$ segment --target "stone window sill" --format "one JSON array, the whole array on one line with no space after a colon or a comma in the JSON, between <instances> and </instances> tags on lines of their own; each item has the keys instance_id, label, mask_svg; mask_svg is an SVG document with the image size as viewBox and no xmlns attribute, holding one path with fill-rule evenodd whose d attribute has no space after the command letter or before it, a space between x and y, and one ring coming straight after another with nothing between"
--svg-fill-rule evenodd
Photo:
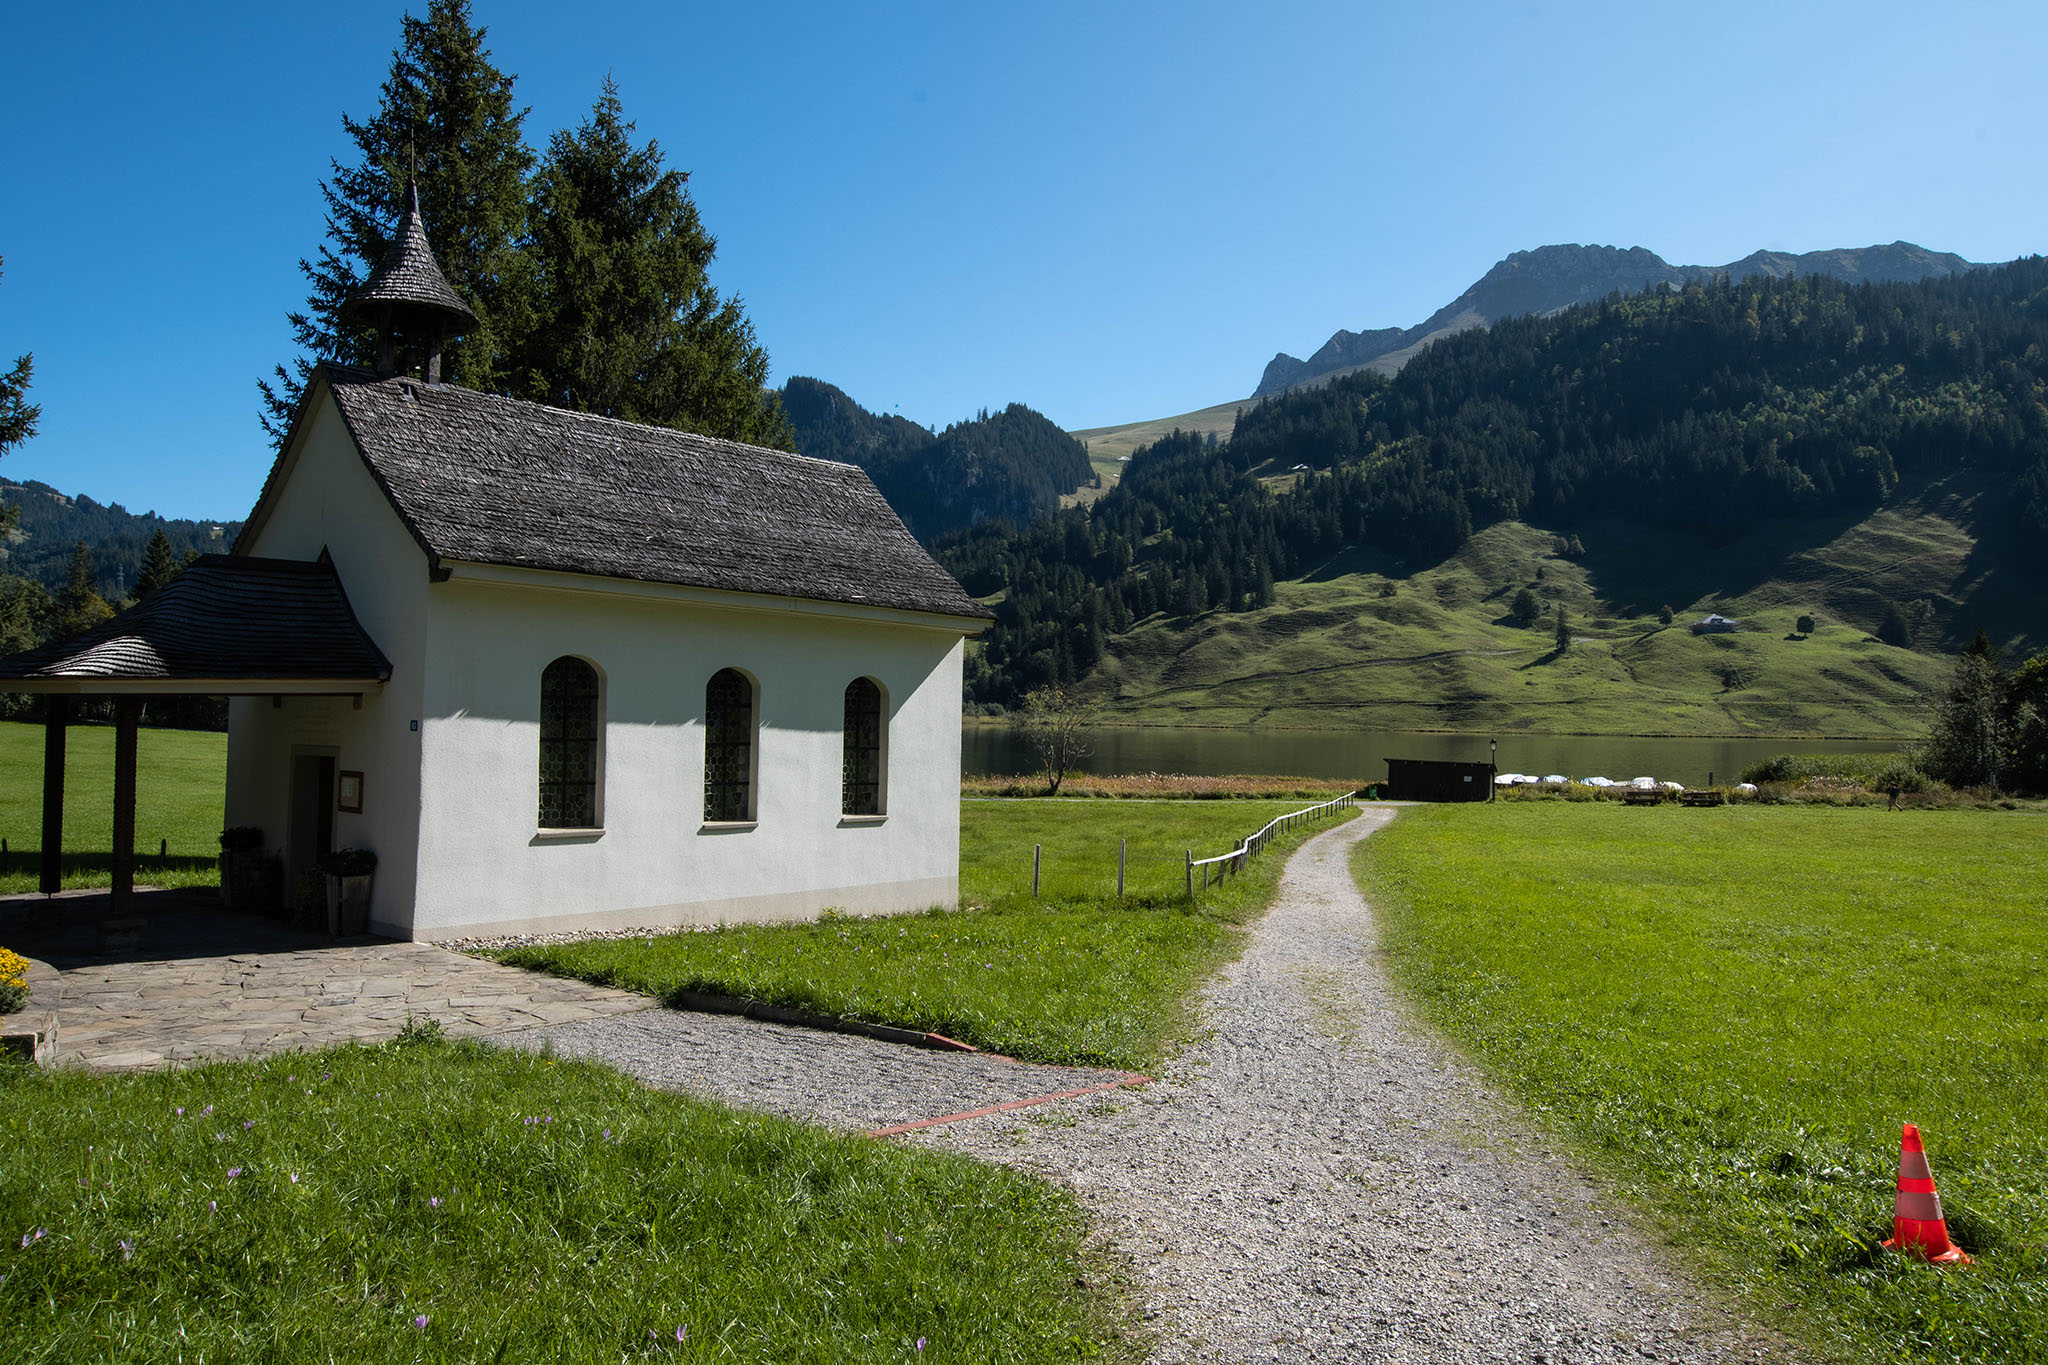
<instances>
[{"instance_id":1,"label":"stone window sill","mask_svg":"<svg viewBox=\"0 0 2048 1365\"><path fill-rule=\"evenodd\" d=\"M757 828L758 820L745 820L743 821L704 821L700 827L700 833L710 834L744 832Z\"/></svg>"},{"instance_id":2,"label":"stone window sill","mask_svg":"<svg viewBox=\"0 0 2048 1365\"><path fill-rule=\"evenodd\" d=\"M884 824L888 818L886 814L859 815L851 814L842 814L838 823L842 827L873 826Z\"/></svg>"},{"instance_id":3,"label":"stone window sill","mask_svg":"<svg viewBox=\"0 0 2048 1365\"><path fill-rule=\"evenodd\" d=\"M603 837L605 831L602 826L590 828L548 828L537 830L533 837L532 843L560 843L593 842Z\"/></svg>"}]
</instances>

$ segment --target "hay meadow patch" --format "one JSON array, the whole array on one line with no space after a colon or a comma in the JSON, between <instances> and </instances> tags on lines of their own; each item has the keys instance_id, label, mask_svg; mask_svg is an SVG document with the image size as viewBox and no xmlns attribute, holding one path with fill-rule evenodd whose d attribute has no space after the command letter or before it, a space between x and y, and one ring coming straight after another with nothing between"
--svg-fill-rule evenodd
<instances>
[{"instance_id":1,"label":"hay meadow patch","mask_svg":"<svg viewBox=\"0 0 2048 1365\"><path fill-rule=\"evenodd\" d=\"M1869 810L1818 807L1632 808L1602 803L1509 803L1413 809L1357 849L1354 868L1380 916L1388 962L1420 1008L1710 1265L1827 1354L1858 1359L2004 1361L2048 1358L2048 869L2048 818L2034 812ZM1902 1121L1922 1126L1952 1234L1978 1261L1962 1272L1932 1270L1878 1249L1889 1232Z\"/></svg>"}]
</instances>

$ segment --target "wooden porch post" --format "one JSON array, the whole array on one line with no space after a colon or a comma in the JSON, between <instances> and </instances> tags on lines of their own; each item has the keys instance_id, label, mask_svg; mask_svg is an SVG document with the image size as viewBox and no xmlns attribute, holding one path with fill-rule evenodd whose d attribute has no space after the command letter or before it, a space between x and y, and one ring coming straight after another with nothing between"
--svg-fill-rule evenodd
<instances>
[{"instance_id":1,"label":"wooden porch post","mask_svg":"<svg viewBox=\"0 0 2048 1365\"><path fill-rule=\"evenodd\" d=\"M45 694L46 718L40 882L39 889L45 895L54 895L61 886L61 856L65 778L66 732L70 699L64 695Z\"/></svg>"},{"instance_id":2,"label":"wooden porch post","mask_svg":"<svg viewBox=\"0 0 2048 1365\"><path fill-rule=\"evenodd\" d=\"M126 918L130 912L133 896L137 739L141 700L138 696L121 696L116 702L116 720L112 868L111 918Z\"/></svg>"}]
</instances>

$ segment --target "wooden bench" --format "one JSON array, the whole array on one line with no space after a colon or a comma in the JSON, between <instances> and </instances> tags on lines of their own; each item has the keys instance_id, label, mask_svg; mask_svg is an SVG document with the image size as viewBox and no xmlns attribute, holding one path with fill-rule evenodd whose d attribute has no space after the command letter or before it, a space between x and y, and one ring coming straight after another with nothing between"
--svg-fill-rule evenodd
<instances>
[{"instance_id":1,"label":"wooden bench","mask_svg":"<svg viewBox=\"0 0 2048 1365\"><path fill-rule=\"evenodd\" d=\"M1707 790L1686 791L1679 796L1681 804L1688 807L1713 807L1725 804L1725 796L1720 790L1706 789Z\"/></svg>"},{"instance_id":2,"label":"wooden bench","mask_svg":"<svg viewBox=\"0 0 2048 1365\"><path fill-rule=\"evenodd\" d=\"M1661 804L1666 794L1660 789L1650 789L1630 788L1624 791L1624 803L1632 806Z\"/></svg>"}]
</instances>

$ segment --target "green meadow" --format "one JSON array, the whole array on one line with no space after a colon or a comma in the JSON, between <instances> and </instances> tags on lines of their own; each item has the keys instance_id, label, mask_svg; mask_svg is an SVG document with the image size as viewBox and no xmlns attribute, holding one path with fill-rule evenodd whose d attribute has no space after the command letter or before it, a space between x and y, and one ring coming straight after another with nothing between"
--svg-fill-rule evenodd
<instances>
[{"instance_id":1,"label":"green meadow","mask_svg":"<svg viewBox=\"0 0 2048 1365\"><path fill-rule=\"evenodd\" d=\"M1506 803L1413 809L1357 850L1354 867L1380 915L1388 964L1425 1013L1707 1263L1826 1353L1847 1358L1992 1361L2042 1358L2048 1329L2048 816L2027 813L1778 807L1631 808L1605 803ZM1931 1270L1886 1253L1902 1121L1922 1125L1952 1234L1978 1261L1962 1273Z\"/></svg>"},{"instance_id":2,"label":"green meadow","mask_svg":"<svg viewBox=\"0 0 2048 1365\"><path fill-rule=\"evenodd\" d=\"M0 1322L0 1357L16 1362L300 1361L425 1362L989 1362L1122 1359L1112 1270L1091 1258L1073 1199L1046 1183L990 1164L821 1130L645 1088L603 1067L476 1045L421 1039L122 1077L42 1070L0 1057Z\"/></svg>"},{"instance_id":3,"label":"green meadow","mask_svg":"<svg viewBox=\"0 0 2048 1365\"><path fill-rule=\"evenodd\" d=\"M1198 982L1237 952L1244 926L1268 904L1288 851L1333 821L1317 821L1273 843L1246 873L1184 899L1185 857L1221 855L1275 816L1309 803L1295 801L976 800L963 803L962 908L888 917L833 917L814 924L753 926L517 949L499 955L506 962L659 996L690 992L730 994L823 1014L937 1032L999 1053L1042 1062L1136 1068L1154 1065L1192 1027L1191 1001ZM1126 897L1114 896L1119 839L1128 844ZM1033 845L1041 849L1040 896L1031 896Z\"/></svg>"},{"instance_id":4,"label":"green meadow","mask_svg":"<svg viewBox=\"0 0 2048 1365\"><path fill-rule=\"evenodd\" d=\"M217 886L219 845L225 788L226 736L220 733L146 728L139 732L136 811L137 880L159 886ZM75 724L67 731L63 887L108 886L112 840L113 727ZM0 895L37 891L41 837L44 729L39 725L0 722L0 838L7 839L7 864L0 876ZM158 858L167 843L168 858Z\"/></svg>"}]
</instances>

